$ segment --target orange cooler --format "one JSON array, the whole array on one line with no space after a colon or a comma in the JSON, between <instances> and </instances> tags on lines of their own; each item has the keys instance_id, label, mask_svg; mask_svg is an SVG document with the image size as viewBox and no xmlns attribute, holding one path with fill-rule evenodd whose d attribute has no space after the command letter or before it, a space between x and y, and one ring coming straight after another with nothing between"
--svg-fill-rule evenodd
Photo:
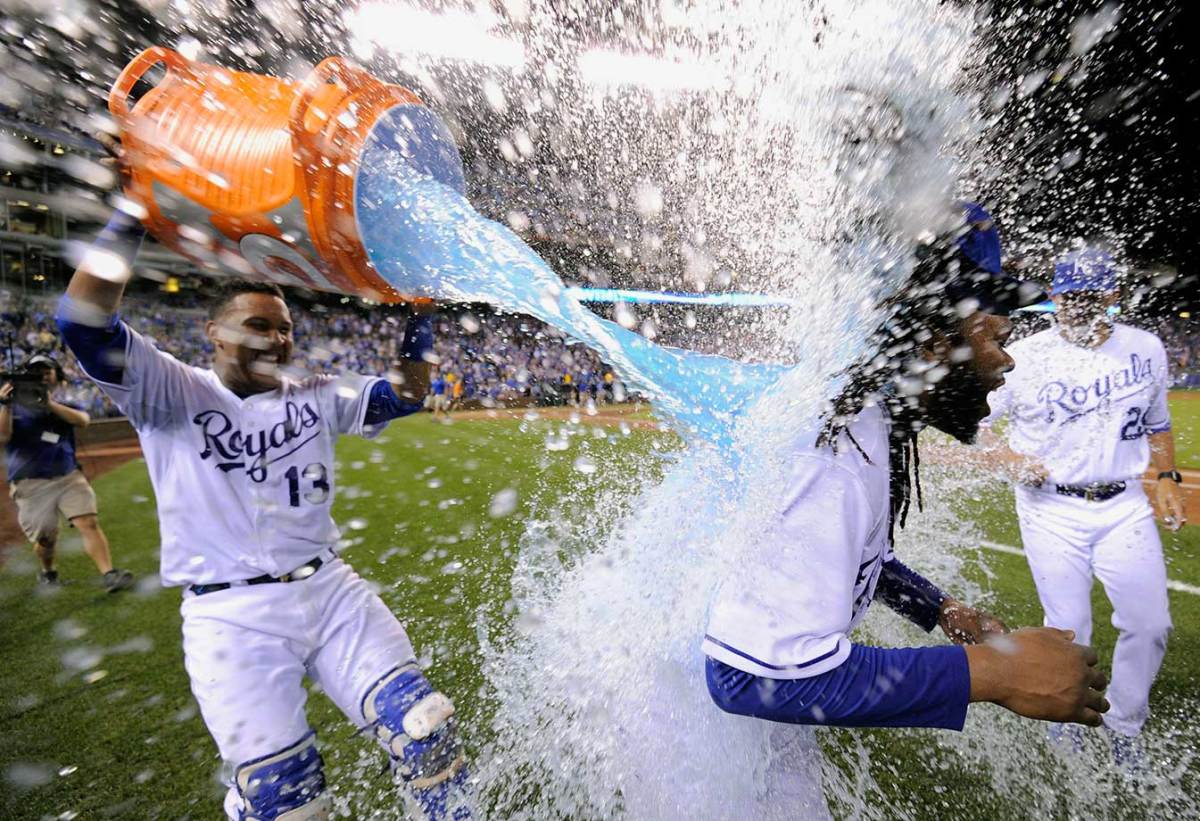
<instances>
[{"instance_id":1,"label":"orange cooler","mask_svg":"<svg viewBox=\"0 0 1200 821\"><path fill-rule=\"evenodd\" d=\"M397 107L424 107L410 90L383 82L339 57L326 58L300 84L191 61L171 49L154 47L140 53L121 73L110 92L108 105L120 128L129 172L125 194L148 210L143 223L162 243L204 267L268 279L282 284L358 295L392 303L406 299L378 273L365 252L356 223L354 194L361 152L380 116ZM159 81L131 105L129 97L136 83L160 64L166 70ZM450 185L462 190L462 164L451 141Z\"/></svg>"}]
</instances>

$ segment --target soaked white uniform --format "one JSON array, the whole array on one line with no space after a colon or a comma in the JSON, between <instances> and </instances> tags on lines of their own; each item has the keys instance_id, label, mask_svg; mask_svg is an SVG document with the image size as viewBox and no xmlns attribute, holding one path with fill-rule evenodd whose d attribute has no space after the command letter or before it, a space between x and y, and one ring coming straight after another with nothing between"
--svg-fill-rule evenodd
<instances>
[{"instance_id":1,"label":"soaked white uniform","mask_svg":"<svg viewBox=\"0 0 1200 821\"><path fill-rule=\"evenodd\" d=\"M1108 727L1125 735L1136 735L1148 716L1149 691L1162 661L1171 625L1161 542L1141 480L1150 460L1149 434L1171 430L1167 402L1167 361L1162 344L1155 335L1116 323L1109 338L1094 350L1066 341L1055 326L1015 343L1007 349L1017 364L1003 387L989 396L992 422L1007 416L1009 444L1014 451L1037 458L1049 470L1049 478L1041 487L1017 486L1016 504L1023 541L1048 626L1074 630L1079 643L1091 644L1091 592L1094 576L1100 579L1114 608L1113 624L1119 632L1108 693L1112 709L1103 718ZM1057 485L1081 486L1124 481L1126 489L1114 498L1098 502L1058 493Z\"/></svg>"},{"instance_id":2,"label":"soaked white uniform","mask_svg":"<svg viewBox=\"0 0 1200 821\"><path fill-rule=\"evenodd\" d=\"M384 674L415 659L404 628L370 587L333 552L339 532L330 514L335 492L334 443L339 434L375 435L383 428L364 426L368 394L377 380L356 375L310 377L300 382L286 380L280 389L242 399L226 388L213 371L189 366L160 351L130 328L121 384L97 383L129 417L139 435L157 500L162 542L162 579L165 586L235 582L266 575L278 577L320 556L328 562L303 581L237 586L201 595L186 590L182 605L185 664L204 719L226 762L235 766L296 744L308 731L302 680L306 674L320 684L353 723L366 724L360 705L368 689ZM235 789L225 803L232 816L237 803Z\"/></svg>"},{"instance_id":3,"label":"soaked white uniform","mask_svg":"<svg viewBox=\"0 0 1200 821\"><path fill-rule=\"evenodd\" d=\"M789 475L780 479L785 495L778 527L767 549L737 568L724 580L712 604L702 647L704 654L738 669L770 679L797 679L820 675L843 665L851 651L850 634L863 618L873 598L883 564L894 557L888 531L890 504L888 435L891 423L878 405L861 411L849 428L858 448L844 442L841 448L817 447L815 430L799 435ZM822 791L821 753L811 727L776 723L770 729L770 759L754 790L726 785L718 806L708 808L706 818L780 818L831 819ZM762 723L761 719L722 714L719 718L733 735Z\"/></svg>"},{"instance_id":4,"label":"soaked white uniform","mask_svg":"<svg viewBox=\"0 0 1200 821\"><path fill-rule=\"evenodd\" d=\"M777 537L772 540L771 549L736 570L724 581L712 605L702 649L706 655L743 671L775 679L809 678L839 667L851 653L850 634L863 618L873 598L883 564L894 557L888 529L890 510L888 420L878 405L861 411L849 429L858 447L816 447L816 433L805 434L795 452L791 475L782 479L786 494Z\"/></svg>"}]
</instances>

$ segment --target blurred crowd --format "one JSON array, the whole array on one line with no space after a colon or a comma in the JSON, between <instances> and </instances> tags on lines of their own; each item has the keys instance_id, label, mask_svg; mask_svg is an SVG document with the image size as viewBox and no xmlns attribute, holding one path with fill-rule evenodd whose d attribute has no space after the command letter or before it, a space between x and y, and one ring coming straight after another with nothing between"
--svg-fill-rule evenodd
<instances>
[{"instance_id":1,"label":"blurred crowd","mask_svg":"<svg viewBox=\"0 0 1200 821\"><path fill-rule=\"evenodd\" d=\"M1200 321L1189 316L1161 320L1156 327L1151 328L1163 342L1171 369L1172 386L1178 388L1200 388Z\"/></svg>"},{"instance_id":2,"label":"blurred crowd","mask_svg":"<svg viewBox=\"0 0 1200 821\"><path fill-rule=\"evenodd\" d=\"M591 398L598 402L623 400L625 392L618 378L589 348L566 341L557 331L527 317L456 311L439 315L435 327L435 351L439 359L434 375L435 388L443 391L447 406L523 402L545 405L580 404ZM385 375L398 357L406 319L391 308L332 307L316 304L308 308L292 305L295 328L294 367L307 372L355 372L373 375ZM82 372L74 359L62 346L53 318L56 301L48 298L17 299L8 294L0 304L0 343L4 370L17 366L33 353L51 353L63 366L67 379L59 395L60 400L87 411L94 418L120 415L114 406ZM154 298L130 296L123 301L122 316L129 325L181 361L201 366L210 365L212 352L204 333L206 308L197 302L168 306Z\"/></svg>"},{"instance_id":3,"label":"blurred crowd","mask_svg":"<svg viewBox=\"0 0 1200 821\"><path fill-rule=\"evenodd\" d=\"M532 318L516 315L458 313L440 316L435 327L435 349L440 364L434 374L436 391L438 377L442 378L452 401L478 400L504 403L527 397L542 405L578 404L590 398L596 401L613 401L623 398L623 388L613 373L590 348L566 340L555 330Z\"/></svg>"},{"instance_id":4,"label":"blurred crowd","mask_svg":"<svg viewBox=\"0 0 1200 821\"><path fill-rule=\"evenodd\" d=\"M525 402L544 406L621 401L627 397L620 379L592 350L566 339L554 329L526 316L456 311L439 314L435 327L435 351L439 360L428 405L432 409ZM393 308L313 305L308 308L293 307L296 343L293 365L306 372L355 372L383 376L397 358L405 320ZM0 294L0 342L5 371L35 353L51 353L62 363L68 380L59 397L96 418L119 415L114 406L82 372L72 356L62 348L53 319L55 300L47 298L18 299ZM124 301L122 316L134 329L153 339L158 347L185 362L207 367L211 360L211 348L204 334L205 307L196 301L167 306L156 298L130 296ZM1163 339L1171 369L1172 388L1200 388L1200 321L1186 317L1161 318L1148 328Z\"/></svg>"}]
</instances>

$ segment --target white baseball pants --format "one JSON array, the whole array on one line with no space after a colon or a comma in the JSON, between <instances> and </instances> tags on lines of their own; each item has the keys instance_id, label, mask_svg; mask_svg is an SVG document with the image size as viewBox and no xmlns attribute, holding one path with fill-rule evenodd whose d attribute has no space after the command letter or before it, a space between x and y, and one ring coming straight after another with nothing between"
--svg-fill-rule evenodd
<instances>
[{"instance_id":1,"label":"white baseball pants","mask_svg":"<svg viewBox=\"0 0 1200 821\"><path fill-rule=\"evenodd\" d=\"M1024 547L1044 611L1045 625L1075 631L1077 643L1090 644L1092 631L1091 590L1094 576L1100 580L1113 607L1112 623L1118 632L1107 696L1112 707L1103 720L1108 728L1129 737L1138 734L1149 713L1149 692L1162 662L1172 624L1169 616L1165 566L1160 538L1154 523L1152 510L1140 482L1134 479L1123 493L1102 503L1058 494L1052 488L1017 488L1017 510Z\"/></svg>"},{"instance_id":2,"label":"white baseball pants","mask_svg":"<svg viewBox=\"0 0 1200 821\"><path fill-rule=\"evenodd\" d=\"M357 727L366 724L360 704L368 689L390 670L414 661L414 652L404 629L386 605L343 560L336 558L305 580L237 587L198 596L186 592L182 605L185 665L204 720L225 762L234 769L243 762L269 755L294 744L310 730L304 711L306 692L301 682L305 675L321 685L330 698ZM226 811L233 819L241 800L232 786L226 799Z\"/></svg>"}]
</instances>

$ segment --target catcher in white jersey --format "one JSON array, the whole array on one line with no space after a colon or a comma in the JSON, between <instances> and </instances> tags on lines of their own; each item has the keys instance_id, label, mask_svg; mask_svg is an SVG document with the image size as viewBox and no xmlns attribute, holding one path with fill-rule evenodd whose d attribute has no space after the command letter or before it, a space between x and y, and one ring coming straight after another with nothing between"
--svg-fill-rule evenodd
<instances>
[{"instance_id":1,"label":"catcher in white jersey","mask_svg":"<svg viewBox=\"0 0 1200 821\"><path fill-rule=\"evenodd\" d=\"M403 627L378 596L334 551L339 532L330 514L335 492L334 444L338 434L377 435L390 419L417 411L428 388L432 325L428 315L410 320L393 382L351 374L292 378L287 368L293 347L291 315L278 286L235 280L216 297L205 329L215 351L212 370L180 363L122 322L116 314L124 286L94 272L111 270L114 257L129 266L143 235L139 223L118 212L74 276L58 310L59 329L87 372L127 415L138 432L157 499L162 545L162 583L181 587L185 663L203 718L232 774L224 808L231 819L322 819L330 813L320 755L305 715L304 675L316 681L354 724L372 730L390 753L394 766L430 818L469 818L464 792L467 775L456 736L453 704L425 680Z\"/></svg>"},{"instance_id":2,"label":"catcher in white jersey","mask_svg":"<svg viewBox=\"0 0 1200 821\"><path fill-rule=\"evenodd\" d=\"M1151 461L1157 474L1156 495L1169 525L1178 528L1186 519L1178 484L1167 398L1167 361L1162 342L1150 333L1113 322L1107 310L1117 302L1118 286L1112 259L1102 252L1086 249L1064 257L1056 266L1051 292L1058 318L1053 326L1010 346L1016 365L1004 386L990 396L991 422L1007 416L1009 446L1001 455L1017 474L1016 504L1024 547L1043 606L1046 625L1075 631L1078 641L1089 643L1092 625L1090 592L1094 576L1100 579L1113 606L1113 624L1119 633L1113 660L1106 727L1114 733L1114 752L1119 762L1132 749L1126 739L1138 735L1148 715L1149 692L1164 655L1171 626L1162 547L1141 478Z\"/></svg>"}]
</instances>

